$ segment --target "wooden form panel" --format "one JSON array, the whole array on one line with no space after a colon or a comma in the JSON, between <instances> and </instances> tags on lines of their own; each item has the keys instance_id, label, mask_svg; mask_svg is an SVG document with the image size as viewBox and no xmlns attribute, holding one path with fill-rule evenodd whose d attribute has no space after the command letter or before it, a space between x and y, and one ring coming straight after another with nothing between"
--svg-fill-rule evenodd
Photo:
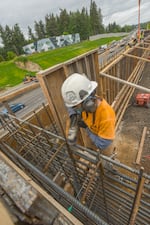
<instances>
[{"instance_id":1,"label":"wooden form panel","mask_svg":"<svg viewBox=\"0 0 150 225\"><path fill-rule=\"evenodd\" d=\"M66 75L68 76L73 73L77 73L86 74L88 78L92 80L96 80L99 73L99 67L95 65L98 65L98 54L97 50L94 50L82 55L72 59L68 61L63 64L65 67L66 71Z\"/></svg>"},{"instance_id":2,"label":"wooden form panel","mask_svg":"<svg viewBox=\"0 0 150 225\"><path fill-rule=\"evenodd\" d=\"M66 122L68 118L68 114L61 95L61 87L64 81L67 77L73 73L77 73L86 74L89 79L97 81L99 75L98 56L97 50L95 50L70 60L66 62L50 68L44 71L40 71L37 75L42 89L48 101L52 115L63 136L65 137L66 131ZM92 144L85 134L81 133L80 133L78 142L81 144L84 143L84 145L88 147L92 146Z\"/></svg>"},{"instance_id":3,"label":"wooden form panel","mask_svg":"<svg viewBox=\"0 0 150 225\"><path fill-rule=\"evenodd\" d=\"M53 117L55 120L59 128L63 135L65 134L65 129L62 129L64 126L66 119L66 111L64 103L63 105L63 100L61 94L61 86L66 77L65 71L62 64L61 66L55 67L50 71L49 70L45 72L38 74L38 78L41 86L45 95L47 98ZM62 113L59 113L60 112Z\"/></svg>"}]
</instances>

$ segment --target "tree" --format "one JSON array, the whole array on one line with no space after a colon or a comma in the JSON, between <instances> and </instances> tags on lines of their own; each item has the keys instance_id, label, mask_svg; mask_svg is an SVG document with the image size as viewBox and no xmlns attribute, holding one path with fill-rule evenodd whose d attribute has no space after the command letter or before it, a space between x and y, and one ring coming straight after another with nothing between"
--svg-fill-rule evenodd
<instances>
[{"instance_id":1,"label":"tree","mask_svg":"<svg viewBox=\"0 0 150 225\"><path fill-rule=\"evenodd\" d=\"M95 35L100 33L102 29L103 25L102 24L102 17L100 8L98 11L95 1L93 1L91 0L90 9L90 21L91 31L91 35Z\"/></svg>"},{"instance_id":2,"label":"tree","mask_svg":"<svg viewBox=\"0 0 150 225\"><path fill-rule=\"evenodd\" d=\"M34 27L36 34L37 39L41 39L45 38L45 34L46 34L45 30L45 26L43 22L42 21L41 19L39 22L36 22L35 20L34 24L35 22Z\"/></svg>"},{"instance_id":3,"label":"tree","mask_svg":"<svg viewBox=\"0 0 150 225\"><path fill-rule=\"evenodd\" d=\"M3 44L6 51L6 52L10 50L12 50L12 31L7 24L5 27L5 30L1 25L0 27L1 39L2 37Z\"/></svg>"},{"instance_id":4,"label":"tree","mask_svg":"<svg viewBox=\"0 0 150 225\"><path fill-rule=\"evenodd\" d=\"M113 23L108 24L107 28L107 32L114 32L115 33L116 32L120 32L121 31L121 27L120 26L115 23L117 22L113 22Z\"/></svg>"},{"instance_id":5,"label":"tree","mask_svg":"<svg viewBox=\"0 0 150 225\"><path fill-rule=\"evenodd\" d=\"M104 33L105 29L104 28L103 22L103 18L100 7L98 11L99 17L100 29L100 33Z\"/></svg>"},{"instance_id":6,"label":"tree","mask_svg":"<svg viewBox=\"0 0 150 225\"><path fill-rule=\"evenodd\" d=\"M80 32L79 30L81 40L84 40L89 39L90 31L90 22L89 24L90 19L88 15L87 11L83 6L82 11L80 17Z\"/></svg>"},{"instance_id":7,"label":"tree","mask_svg":"<svg viewBox=\"0 0 150 225\"><path fill-rule=\"evenodd\" d=\"M4 56L6 59L7 53L8 52L13 52L17 55L19 55L23 53L23 49L22 48L25 44L26 43L23 33L22 33L18 24L14 24L16 25L11 29L8 25L5 26L5 30L1 25L0 28L0 34L3 42L5 54Z\"/></svg>"},{"instance_id":8,"label":"tree","mask_svg":"<svg viewBox=\"0 0 150 225\"><path fill-rule=\"evenodd\" d=\"M148 22L147 25L146 29L149 30L150 30L150 22Z\"/></svg>"},{"instance_id":9,"label":"tree","mask_svg":"<svg viewBox=\"0 0 150 225\"><path fill-rule=\"evenodd\" d=\"M15 24L15 25L12 30L12 45L13 51L17 54L15 55L19 55L23 53L23 48L22 48L25 44L26 43L23 33L22 33L18 24Z\"/></svg>"},{"instance_id":10,"label":"tree","mask_svg":"<svg viewBox=\"0 0 150 225\"><path fill-rule=\"evenodd\" d=\"M62 33L67 32L69 31L69 16L66 10L67 9L60 9L60 14L58 22L58 27L60 34L64 34Z\"/></svg>"},{"instance_id":11,"label":"tree","mask_svg":"<svg viewBox=\"0 0 150 225\"><path fill-rule=\"evenodd\" d=\"M53 14L49 14L51 15L47 15L45 18L45 25L46 35L47 37L58 36L60 34L58 30L58 24L56 16L55 18Z\"/></svg>"},{"instance_id":12,"label":"tree","mask_svg":"<svg viewBox=\"0 0 150 225\"><path fill-rule=\"evenodd\" d=\"M30 41L33 42L37 39L36 38L32 31L33 30L29 27L31 26L28 26L28 36Z\"/></svg>"}]
</instances>

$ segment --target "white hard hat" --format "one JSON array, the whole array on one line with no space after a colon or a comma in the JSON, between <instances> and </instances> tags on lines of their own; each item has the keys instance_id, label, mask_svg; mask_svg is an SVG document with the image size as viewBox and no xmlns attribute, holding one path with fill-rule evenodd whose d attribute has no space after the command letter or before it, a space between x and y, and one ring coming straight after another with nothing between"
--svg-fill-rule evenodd
<instances>
[{"instance_id":1,"label":"white hard hat","mask_svg":"<svg viewBox=\"0 0 150 225\"><path fill-rule=\"evenodd\" d=\"M72 107L77 105L84 101L95 89L97 86L97 82L93 81L90 81L85 75L77 74L79 73L75 73L71 75L70 75L64 82L61 89L62 96L67 107Z\"/></svg>"}]
</instances>

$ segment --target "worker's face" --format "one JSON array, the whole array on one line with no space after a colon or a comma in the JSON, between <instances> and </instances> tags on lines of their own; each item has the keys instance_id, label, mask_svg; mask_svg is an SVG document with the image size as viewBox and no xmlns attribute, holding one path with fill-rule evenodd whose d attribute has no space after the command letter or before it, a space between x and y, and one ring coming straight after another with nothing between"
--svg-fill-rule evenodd
<instances>
[{"instance_id":1,"label":"worker's face","mask_svg":"<svg viewBox=\"0 0 150 225\"><path fill-rule=\"evenodd\" d=\"M83 102L79 104L72 108L74 108L74 109L77 113L78 114L82 113L82 111L87 111L85 112L91 113L95 112L97 107L96 100L96 98L94 97L90 97L92 96L89 97L83 101Z\"/></svg>"},{"instance_id":2,"label":"worker's face","mask_svg":"<svg viewBox=\"0 0 150 225\"><path fill-rule=\"evenodd\" d=\"M96 97L92 96L89 96L82 104L82 106L83 110L89 113L94 113L96 111L97 105Z\"/></svg>"}]
</instances>

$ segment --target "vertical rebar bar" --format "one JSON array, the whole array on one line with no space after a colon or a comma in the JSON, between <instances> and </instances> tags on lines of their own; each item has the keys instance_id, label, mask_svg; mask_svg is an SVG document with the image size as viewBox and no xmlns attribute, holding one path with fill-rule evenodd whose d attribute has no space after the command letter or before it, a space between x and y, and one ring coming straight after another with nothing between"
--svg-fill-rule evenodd
<instances>
[{"instance_id":1,"label":"vertical rebar bar","mask_svg":"<svg viewBox=\"0 0 150 225\"><path fill-rule=\"evenodd\" d=\"M129 223L127 224L131 225L134 225L136 220L136 218L139 208L141 197L144 185L145 179L143 176L144 168L142 167L141 166L139 175L138 179L137 186L134 199L132 208L129 218Z\"/></svg>"}]
</instances>

